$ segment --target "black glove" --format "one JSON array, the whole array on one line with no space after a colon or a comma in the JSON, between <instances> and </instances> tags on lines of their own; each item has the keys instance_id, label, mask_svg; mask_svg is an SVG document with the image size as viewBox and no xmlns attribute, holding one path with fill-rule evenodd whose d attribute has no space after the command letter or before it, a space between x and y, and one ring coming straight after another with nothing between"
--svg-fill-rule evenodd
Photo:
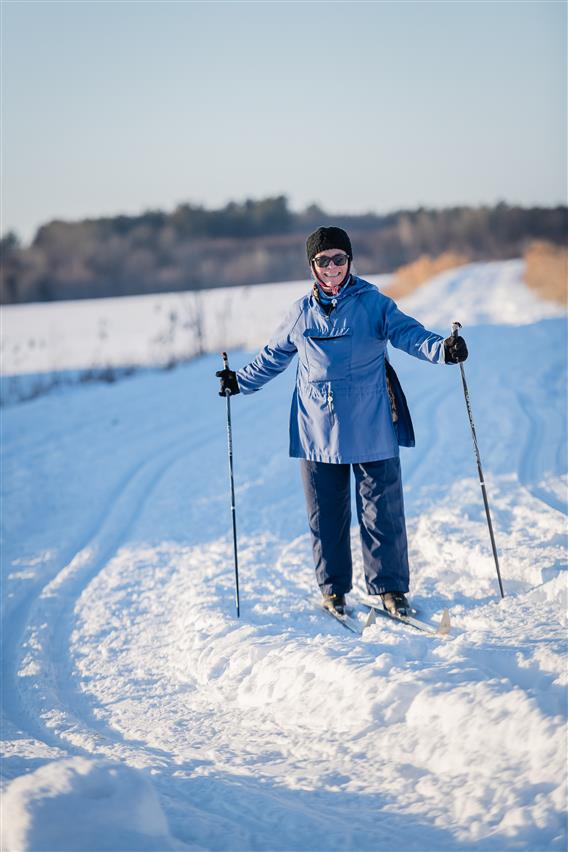
<instances>
[{"instance_id":1,"label":"black glove","mask_svg":"<svg viewBox=\"0 0 568 852\"><path fill-rule=\"evenodd\" d=\"M465 361L468 356L468 350L464 339L460 336L452 336L444 339L445 359L445 363L459 363Z\"/></svg>"},{"instance_id":2,"label":"black glove","mask_svg":"<svg viewBox=\"0 0 568 852\"><path fill-rule=\"evenodd\" d=\"M224 369L220 371L217 371L215 375L220 379L220 387L219 396L226 396L226 391L229 391L232 396L241 392L237 382L236 372L229 369Z\"/></svg>"}]
</instances>

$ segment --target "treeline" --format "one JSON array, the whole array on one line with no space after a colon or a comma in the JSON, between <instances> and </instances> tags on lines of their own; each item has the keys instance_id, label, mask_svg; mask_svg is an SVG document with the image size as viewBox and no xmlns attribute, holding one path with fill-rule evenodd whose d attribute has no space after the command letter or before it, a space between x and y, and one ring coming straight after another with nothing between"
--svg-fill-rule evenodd
<instances>
[{"instance_id":1,"label":"treeline","mask_svg":"<svg viewBox=\"0 0 568 852\"><path fill-rule=\"evenodd\" d=\"M520 257L533 240L545 240L556 245L565 244L568 231L568 207L524 208L501 203L492 207L463 207L393 212L389 214L331 215L312 205L302 212L291 212L285 195L272 198L228 204L217 211L190 204L179 205L173 212L149 211L137 216L120 216L71 222L53 221L39 228L30 246L21 245L16 235L10 232L1 239L0 301L6 303L104 297L188 290L301 279L308 275L305 253L305 236L321 224L337 224L349 230L353 243L357 270L360 274L391 272L421 256L455 252L476 261Z\"/></svg>"}]
</instances>

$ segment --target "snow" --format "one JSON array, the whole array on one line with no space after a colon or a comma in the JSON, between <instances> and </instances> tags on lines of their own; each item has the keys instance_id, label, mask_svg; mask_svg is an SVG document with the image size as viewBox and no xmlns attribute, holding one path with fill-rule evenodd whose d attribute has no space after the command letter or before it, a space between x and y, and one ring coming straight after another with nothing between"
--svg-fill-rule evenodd
<instances>
[{"instance_id":1,"label":"snow","mask_svg":"<svg viewBox=\"0 0 568 852\"><path fill-rule=\"evenodd\" d=\"M521 260L470 264L460 268L442 272L417 290L405 303L426 327L437 325L447 329L456 318L464 327L487 324L516 325L564 316L564 309L560 304L539 299L532 290L521 284L526 264Z\"/></svg>"},{"instance_id":2,"label":"snow","mask_svg":"<svg viewBox=\"0 0 568 852\"><path fill-rule=\"evenodd\" d=\"M79 384L3 409L3 618L4 848L10 850L71 849L260 849L538 850L565 849L566 765L566 322L559 308L537 300L522 282L522 262L468 266L434 278L400 306L441 333L455 320L462 321L471 356L465 364L506 593L500 601L458 367L437 367L391 352L415 420L417 447L402 454L412 573L412 599L423 617L436 621L448 606L454 627L448 639L434 638L381 619L358 639L319 610L297 462L287 458L287 427L293 368L253 396L232 400L242 618L235 617L224 403L217 395L218 356L211 354L169 371L146 370L116 384ZM153 307L182 296L24 307L4 316L11 342L25 331L38 339L49 307L63 358L21 362L22 372L92 367L87 330L109 317L104 363L150 363ZM207 308L205 349L230 349L234 367L245 363L305 283L211 293L218 308ZM362 591L358 531L352 530L357 590ZM214 327L230 295L233 313L223 329Z\"/></svg>"},{"instance_id":3,"label":"snow","mask_svg":"<svg viewBox=\"0 0 568 852\"><path fill-rule=\"evenodd\" d=\"M200 347L206 351L217 351L229 345L252 348L279 323L283 313L290 304L305 293L309 285L306 281L261 286L229 288L118 298L8 306L4 308L4 334L0 348L4 373L11 375L39 372L140 365L163 365L174 359L187 359L199 353Z\"/></svg>"},{"instance_id":4,"label":"snow","mask_svg":"<svg viewBox=\"0 0 568 852\"><path fill-rule=\"evenodd\" d=\"M1 848L16 849L34 849L75 852L95 850L154 850L158 852L183 848L168 835L167 821L152 785L141 773L124 765L114 765L81 757L53 762L15 780L6 794L4 805L7 814L11 816L6 826Z\"/></svg>"}]
</instances>

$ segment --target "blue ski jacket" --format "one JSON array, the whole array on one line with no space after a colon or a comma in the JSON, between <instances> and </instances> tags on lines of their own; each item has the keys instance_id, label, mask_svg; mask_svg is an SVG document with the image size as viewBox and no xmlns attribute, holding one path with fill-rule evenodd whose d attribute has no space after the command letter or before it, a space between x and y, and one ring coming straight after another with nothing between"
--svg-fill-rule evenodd
<instances>
[{"instance_id":1,"label":"blue ski jacket","mask_svg":"<svg viewBox=\"0 0 568 852\"><path fill-rule=\"evenodd\" d=\"M393 300L383 294L372 284L356 276L351 276L331 313L327 315L312 292L297 300L273 336L252 362L236 372L241 393L247 394L255 392L285 369L297 353L298 357L296 384L292 400L290 419L290 456L330 463L354 463L380 460L399 456L399 446L414 446L414 433L404 394L387 356L387 342L419 359L445 364L443 337L427 330L417 321L399 310ZM387 384L387 373L395 400L398 419L394 420Z\"/></svg>"}]
</instances>

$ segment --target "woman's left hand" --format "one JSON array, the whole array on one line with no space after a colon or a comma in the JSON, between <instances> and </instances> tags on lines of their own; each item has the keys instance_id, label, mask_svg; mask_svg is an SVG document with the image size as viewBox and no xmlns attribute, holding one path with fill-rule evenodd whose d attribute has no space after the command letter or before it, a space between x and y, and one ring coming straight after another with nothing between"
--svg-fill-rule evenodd
<instances>
[{"instance_id":1,"label":"woman's left hand","mask_svg":"<svg viewBox=\"0 0 568 852\"><path fill-rule=\"evenodd\" d=\"M227 390L232 396L240 393L236 372L226 368L220 371L217 371L215 375L220 379L220 387L219 396L226 396Z\"/></svg>"}]
</instances>

